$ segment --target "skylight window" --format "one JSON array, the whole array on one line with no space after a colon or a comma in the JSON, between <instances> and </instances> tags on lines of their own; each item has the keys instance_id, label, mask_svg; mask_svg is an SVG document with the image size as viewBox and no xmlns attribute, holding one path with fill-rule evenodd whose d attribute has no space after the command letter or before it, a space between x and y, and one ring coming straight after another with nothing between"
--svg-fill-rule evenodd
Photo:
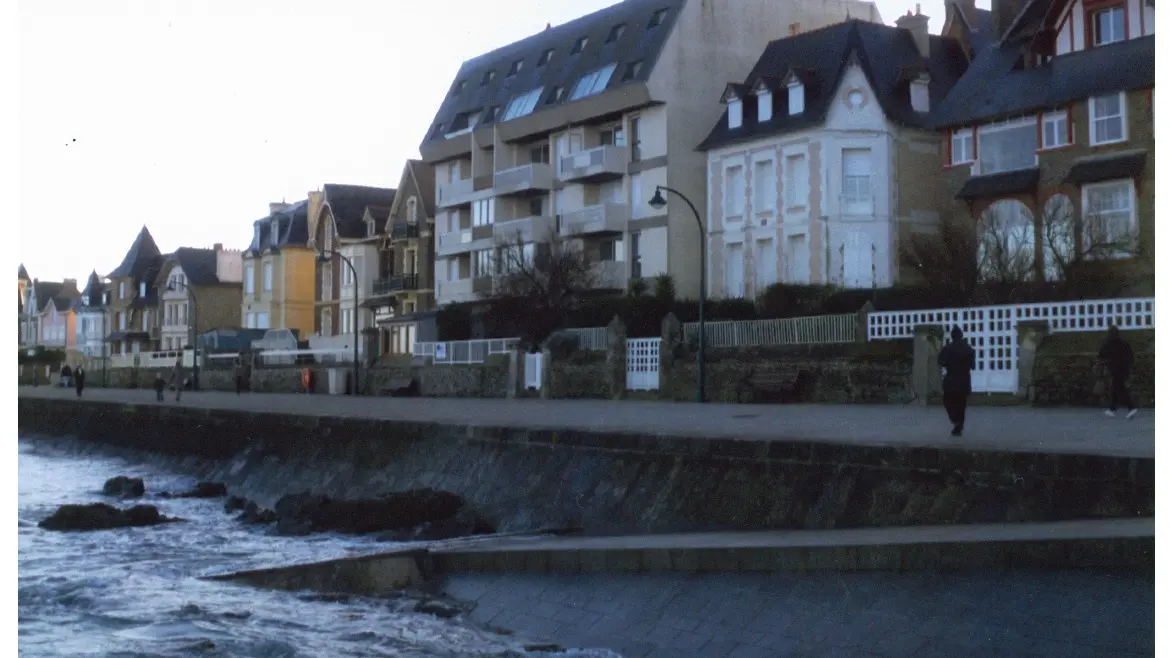
<instances>
[{"instance_id":1,"label":"skylight window","mask_svg":"<svg viewBox=\"0 0 1170 658\"><path fill-rule=\"evenodd\" d=\"M625 24L623 23L614 26L609 33L605 43L612 43L617 41L621 37L624 32Z\"/></svg>"},{"instance_id":2,"label":"skylight window","mask_svg":"<svg viewBox=\"0 0 1170 658\"><path fill-rule=\"evenodd\" d=\"M502 121L507 121L530 114L534 109L538 101L543 90L543 86L530 91L513 98L508 105L503 116Z\"/></svg>"},{"instance_id":3,"label":"skylight window","mask_svg":"<svg viewBox=\"0 0 1170 658\"><path fill-rule=\"evenodd\" d=\"M572 49L570 54L573 55L580 54L584 49L588 41L588 37L580 37L575 43Z\"/></svg>"},{"instance_id":4,"label":"skylight window","mask_svg":"<svg viewBox=\"0 0 1170 658\"><path fill-rule=\"evenodd\" d=\"M536 66L541 67L547 65L551 59L554 52L554 49L546 49L541 55L537 62Z\"/></svg>"},{"instance_id":5,"label":"skylight window","mask_svg":"<svg viewBox=\"0 0 1170 658\"><path fill-rule=\"evenodd\" d=\"M586 74L578 81L571 94L569 100L575 100L597 94L604 90L608 84L616 68L616 64L610 64L603 68Z\"/></svg>"}]
</instances>

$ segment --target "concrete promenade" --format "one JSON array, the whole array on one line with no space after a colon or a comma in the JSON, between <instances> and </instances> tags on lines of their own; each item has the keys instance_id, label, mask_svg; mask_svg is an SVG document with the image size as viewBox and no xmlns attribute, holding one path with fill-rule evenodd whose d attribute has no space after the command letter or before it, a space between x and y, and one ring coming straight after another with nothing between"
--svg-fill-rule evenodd
<instances>
[{"instance_id":1,"label":"concrete promenade","mask_svg":"<svg viewBox=\"0 0 1170 658\"><path fill-rule=\"evenodd\" d=\"M1142 410L1135 419L1106 418L1101 410L1078 408L970 407L964 437L949 437L949 424L941 407L889 405L753 405L583 400L403 398L247 393L239 396L221 392L186 392L178 404L169 392L165 403L156 403L153 390L94 388L83 392L86 400L149 405L164 405L284 414L364 418L493 427L517 427L538 430L585 430L698 438L804 442L870 446L955 448L963 450L1095 455L1115 457L1154 458L1154 410ZM75 398L74 390L48 387L20 387L21 397Z\"/></svg>"}]
</instances>

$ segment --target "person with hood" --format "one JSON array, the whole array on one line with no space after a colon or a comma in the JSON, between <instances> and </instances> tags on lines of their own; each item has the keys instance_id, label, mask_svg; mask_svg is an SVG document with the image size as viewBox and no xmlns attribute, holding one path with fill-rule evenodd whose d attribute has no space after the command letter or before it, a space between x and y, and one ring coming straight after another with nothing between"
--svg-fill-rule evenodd
<instances>
[{"instance_id":1,"label":"person with hood","mask_svg":"<svg viewBox=\"0 0 1170 658\"><path fill-rule=\"evenodd\" d=\"M81 397L85 382L86 373L83 366L79 365L73 373L72 377L77 397Z\"/></svg>"},{"instance_id":2,"label":"person with hood","mask_svg":"<svg viewBox=\"0 0 1170 658\"><path fill-rule=\"evenodd\" d=\"M956 325L951 330L951 342L941 349L938 358L938 366L944 370L943 384L943 403L953 427L951 435L957 437L961 435L964 428L967 403L972 388L971 373L975 368L975 352L965 340L961 329Z\"/></svg>"},{"instance_id":3,"label":"person with hood","mask_svg":"<svg viewBox=\"0 0 1170 658\"><path fill-rule=\"evenodd\" d=\"M1115 416L1119 403L1124 403L1128 409L1127 418L1132 418L1137 412L1127 387L1127 381L1132 370L1134 358L1133 350L1127 341L1121 338L1118 326L1111 325L1108 330L1106 339L1099 350L1098 360L1104 364L1111 378L1110 397L1110 408L1104 413L1111 418Z\"/></svg>"},{"instance_id":4,"label":"person with hood","mask_svg":"<svg viewBox=\"0 0 1170 658\"><path fill-rule=\"evenodd\" d=\"M176 394L176 402L180 401L181 397L181 393L185 384L184 372L184 368L181 356L177 358L171 378L171 383L174 387Z\"/></svg>"},{"instance_id":5,"label":"person with hood","mask_svg":"<svg viewBox=\"0 0 1170 658\"><path fill-rule=\"evenodd\" d=\"M66 363L62 368L60 374L60 383L61 387L71 387L71 380L73 373L71 367Z\"/></svg>"}]
</instances>

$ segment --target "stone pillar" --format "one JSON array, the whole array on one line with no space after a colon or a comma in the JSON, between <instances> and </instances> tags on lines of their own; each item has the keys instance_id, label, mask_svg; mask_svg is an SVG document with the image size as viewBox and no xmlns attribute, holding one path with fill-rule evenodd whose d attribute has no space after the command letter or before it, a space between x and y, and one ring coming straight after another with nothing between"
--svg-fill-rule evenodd
<instances>
[{"instance_id":1,"label":"stone pillar","mask_svg":"<svg viewBox=\"0 0 1170 658\"><path fill-rule=\"evenodd\" d=\"M1019 351L1017 396L1023 397L1029 401L1034 401L1035 397L1034 382L1034 371L1038 347L1050 331L1048 320L1027 320L1018 322L1017 330L1018 347Z\"/></svg>"},{"instance_id":2,"label":"stone pillar","mask_svg":"<svg viewBox=\"0 0 1170 658\"><path fill-rule=\"evenodd\" d=\"M862 308L857 311L857 324L855 341L859 343L864 343L868 341L868 315L875 310L871 301L866 301Z\"/></svg>"},{"instance_id":3,"label":"stone pillar","mask_svg":"<svg viewBox=\"0 0 1170 658\"><path fill-rule=\"evenodd\" d=\"M681 324L675 314L671 312L664 317L661 323L661 338L660 351L659 396L666 399L673 399L674 384L677 377L675 352L680 345L685 345Z\"/></svg>"},{"instance_id":4,"label":"stone pillar","mask_svg":"<svg viewBox=\"0 0 1170 658\"><path fill-rule=\"evenodd\" d=\"M627 351L627 333L626 326L616 314L607 326L606 369L609 394L612 399L617 400L624 399L626 395L626 381L627 369L626 365Z\"/></svg>"},{"instance_id":5,"label":"stone pillar","mask_svg":"<svg viewBox=\"0 0 1170 658\"><path fill-rule=\"evenodd\" d=\"M928 405L932 399L941 394L942 387L940 369L938 365L938 357L943 341L943 327L936 325L918 325L914 327L913 350L913 387L919 405L924 406Z\"/></svg>"},{"instance_id":6,"label":"stone pillar","mask_svg":"<svg viewBox=\"0 0 1170 658\"><path fill-rule=\"evenodd\" d=\"M506 384L506 399L512 399L516 398L524 383L526 374L524 370L525 363L522 359L522 352L518 349L514 348L509 351L509 366Z\"/></svg>"},{"instance_id":7,"label":"stone pillar","mask_svg":"<svg viewBox=\"0 0 1170 658\"><path fill-rule=\"evenodd\" d=\"M552 397L551 393L551 371L553 364L553 359L551 350L546 346L541 349L542 361L541 366L539 395L541 399L549 399Z\"/></svg>"}]
</instances>

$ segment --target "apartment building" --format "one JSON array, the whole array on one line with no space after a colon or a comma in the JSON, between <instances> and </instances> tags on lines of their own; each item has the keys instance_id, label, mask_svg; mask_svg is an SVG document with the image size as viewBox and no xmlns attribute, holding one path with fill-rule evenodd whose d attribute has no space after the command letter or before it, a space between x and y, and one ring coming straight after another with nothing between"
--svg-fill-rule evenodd
<instances>
[{"instance_id":1,"label":"apartment building","mask_svg":"<svg viewBox=\"0 0 1170 658\"><path fill-rule=\"evenodd\" d=\"M464 62L419 149L425 162L434 167L436 184L436 302L476 301L491 292L502 243L537 244L555 235L579 245L597 263L600 287L625 290L629 278L671 274L681 296L697 295L700 234L688 206L673 199L662 212L647 206L658 184L684 192L698 207L706 207L706 156L694 151L720 113L709 99L718 97L727 80L745 77L768 41L795 30L819 28L855 16L881 22L874 3L855 0L798 0L781 4L765 0L628 0Z\"/></svg>"},{"instance_id":2,"label":"apartment building","mask_svg":"<svg viewBox=\"0 0 1170 658\"><path fill-rule=\"evenodd\" d=\"M303 340L313 332L315 323L315 308L316 252L311 248L308 215L308 199L292 204L282 202L270 204L268 216L253 222L253 239L242 255L242 295L238 321L247 329L289 329Z\"/></svg>"},{"instance_id":3,"label":"apartment building","mask_svg":"<svg viewBox=\"0 0 1170 658\"><path fill-rule=\"evenodd\" d=\"M105 335L104 301L105 285L96 271L92 271L81 294L73 303L76 314L75 346L82 356L91 358L104 356L103 343Z\"/></svg>"},{"instance_id":4,"label":"apartment building","mask_svg":"<svg viewBox=\"0 0 1170 658\"><path fill-rule=\"evenodd\" d=\"M434 319L434 269L435 259L434 238L435 194L433 169L420 160L408 160L403 169L388 220L377 244L378 277L374 282L372 295L363 303L374 312L377 329L376 346L370 353L381 355L407 355L412 353L414 342L437 340Z\"/></svg>"},{"instance_id":5,"label":"apartment building","mask_svg":"<svg viewBox=\"0 0 1170 658\"><path fill-rule=\"evenodd\" d=\"M237 328L239 321L239 310L242 304L243 259L241 250L224 249L222 244L217 243L210 249L182 247L164 257L153 284L157 292L158 345L161 350L186 349L193 344L196 336L218 328Z\"/></svg>"},{"instance_id":6,"label":"apartment building","mask_svg":"<svg viewBox=\"0 0 1170 658\"><path fill-rule=\"evenodd\" d=\"M947 134L947 160L944 170L954 217L977 230L980 273L987 279L1003 279L1010 275L1053 280L1066 275L1069 264L1096 267L1127 273L1146 279L1152 295L1154 224L1154 7L1151 0L1096 1L1092 0L1003 0L992 3L992 23L999 43L983 49L940 107L935 124Z\"/></svg>"},{"instance_id":7,"label":"apartment building","mask_svg":"<svg viewBox=\"0 0 1170 658\"><path fill-rule=\"evenodd\" d=\"M309 213L314 249L330 257L326 262L317 262L316 299L316 332L323 337L339 336L344 339L353 335L356 327L358 331L374 327L373 312L362 308L362 300L370 294L378 271L375 240L371 235L371 226L375 227L374 236L381 232L395 197L395 189L350 185L327 184L319 191L309 193ZM333 255L336 250L343 258Z\"/></svg>"},{"instance_id":8,"label":"apartment building","mask_svg":"<svg viewBox=\"0 0 1170 658\"><path fill-rule=\"evenodd\" d=\"M155 322L158 304L158 295L153 283L163 258L148 229L144 226L136 237L120 265L106 276L107 283L104 304L106 317L104 325L109 332L104 339L110 344L107 353L112 355L137 353L155 348L157 337L157 326Z\"/></svg>"},{"instance_id":9,"label":"apartment building","mask_svg":"<svg viewBox=\"0 0 1170 658\"><path fill-rule=\"evenodd\" d=\"M777 40L766 46L748 77L727 85L720 99L726 110L699 148L707 153L709 172L707 209L709 296L753 299L773 283L831 285L849 288L887 287L899 280L899 244L911 233L933 231L950 202L937 173L946 160L943 140L931 125L931 109L938 106L966 69L969 56L960 40L928 34L928 16L917 13L899 17L896 27L854 20Z\"/></svg>"}]
</instances>

